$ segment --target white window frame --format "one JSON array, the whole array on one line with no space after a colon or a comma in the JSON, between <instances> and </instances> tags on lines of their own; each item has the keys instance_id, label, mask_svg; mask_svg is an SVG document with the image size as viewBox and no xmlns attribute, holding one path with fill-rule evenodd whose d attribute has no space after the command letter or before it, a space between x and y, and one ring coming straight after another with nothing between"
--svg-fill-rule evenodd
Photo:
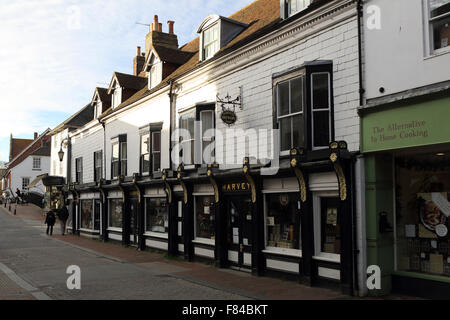
<instances>
[{"instance_id":1,"label":"white window frame","mask_svg":"<svg viewBox=\"0 0 450 320\"><path fill-rule=\"evenodd\" d=\"M96 118L99 118L101 116L102 112L102 102L99 100L97 100L95 106L95 110Z\"/></svg>"},{"instance_id":2,"label":"white window frame","mask_svg":"<svg viewBox=\"0 0 450 320\"><path fill-rule=\"evenodd\" d=\"M108 213L107 211L108 226L107 230L110 231L118 232L122 233L123 231L123 218L124 210L123 205L124 207L123 199L113 197L115 198L108 198ZM111 224L111 203L112 201L116 201L118 200L122 201L122 228L112 227Z\"/></svg>"},{"instance_id":3,"label":"white window frame","mask_svg":"<svg viewBox=\"0 0 450 320\"><path fill-rule=\"evenodd\" d=\"M150 148L151 156L151 169L152 173L159 172L162 170L155 170L155 155L159 155L160 163L160 168L161 166L162 167L161 161L162 159L162 155L161 151L162 147L161 143L162 141L162 131L158 131L154 130L156 131L151 131L151 144ZM159 134L159 143L160 149L159 151L155 151L154 147L155 145L155 134Z\"/></svg>"},{"instance_id":4,"label":"white window frame","mask_svg":"<svg viewBox=\"0 0 450 320\"><path fill-rule=\"evenodd\" d=\"M101 150L94 152L94 179L96 182L103 178L103 151ZM100 177L97 177L97 171L100 167ZM98 163L97 158L97 157L100 153L100 160Z\"/></svg>"},{"instance_id":5,"label":"white window frame","mask_svg":"<svg viewBox=\"0 0 450 320\"><path fill-rule=\"evenodd\" d=\"M112 107L113 109L117 107L121 104L122 96L122 88L118 85L120 84L116 84L116 85L113 91L112 98Z\"/></svg>"},{"instance_id":6,"label":"white window frame","mask_svg":"<svg viewBox=\"0 0 450 320\"><path fill-rule=\"evenodd\" d=\"M29 177L22 177L22 190L20 191L24 191L26 190L25 187L29 185L31 181L31 178ZM25 184L25 181L28 180L28 183Z\"/></svg>"},{"instance_id":7,"label":"white window frame","mask_svg":"<svg viewBox=\"0 0 450 320\"><path fill-rule=\"evenodd\" d=\"M83 182L83 158L81 157L75 159L75 178L76 182L80 183L81 185ZM79 179L77 179L77 175L79 174ZM79 162L79 164L81 165L77 166Z\"/></svg>"},{"instance_id":8,"label":"white window frame","mask_svg":"<svg viewBox=\"0 0 450 320\"><path fill-rule=\"evenodd\" d=\"M288 16L291 16L308 8L311 3L311 0L287 0L288 10ZM295 2L295 9L293 10L292 2ZM299 5L300 9L298 7Z\"/></svg>"},{"instance_id":9,"label":"white window frame","mask_svg":"<svg viewBox=\"0 0 450 320\"><path fill-rule=\"evenodd\" d=\"M341 263L341 254L334 254L326 253L321 251L321 241L322 237L321 230L321 198L338 198L339 196L338 191L324 191L322 192L313 192L313 201L314 239L314 246L315 250L314 254L313 259L317 260L330 262L337 263Z\"/></svg>"},{"instance_id":10,"label":"white window frame","mask_svg":"<svg viewBox=\"0 0 450 320\"><path fill-rule=\"evenodd\" d=\"M302 256L302 248L298 249L281 248L273 247L268 247L268 229L267 222L268 214L267 195L270 194L280 194L278 193L289 194L297 193L300 191L296 190L292 191L265 191L264 194L264 240L265 238L264 244L265 250L264 248L263 253L267 253L278 254L288 256L298 257L301 258ZM300 231L300 244L300 248L302 244L301 233ZM299 226L301 229L301 221Z\"/></svg>"},{"instance_id":11,"label":"white window frame","mask_svg":"<svg viewBox=\"0 0 450 320\"><path fill-rule=\"evenodd\" d=\"M444 53L450 52L450 44L446 47L438 49L434 49L434 36L433 23L450 16L450 12L433 18L431 18L430 13L431 13L430 0L424 0L424 4L425 28L426 28L425 35L425 39L427 51L427 56L433 56L438 55Z\"/></svg>"},{"instance_id":12,"label":"white window frame","mask_svg":"<svg viewBox=\"0 0 450 320\"><path fill-rule=\"evenodd\" d=\"M305 99L305 95L306 93L304 89L304 85L306 80L307 80L305 71L303 72L291 77L277 82L276 85L276 113L278 128L280 125L280 120L291 118L301 115L303 116L303 130L305 131L306 120L305 117L305 107L308 105L304 103ZM299 79L299 78L303 78L303 93L302 98L303 96L303 102L302 111L300 112L291 113L291 86L289 83L289 114L281 116L279 116L279 108L280 94L279 85ZM281 150L281 134L279 138L280 154L282 156L286 156L290 154L290 150L294 147L292 145L294 140L293 133L293 125L291 119L291 149L287 150ZM305 146L306 144L306 138L305 140Z\"/></svg>"},{"instance_id":13,"label":"white window frame","mask_svg":"<svg viewBox=\"0 0 450 320\"><path fill-rule=\"evenodd\" d=\"M33 162L33 170L39 170L43 169L41 167L41 157L34 157L32 158Z\"/></svg>"},{"instance_id":14,"label":"white window frame","mask_svg":"<svg viewBox=\"0 0 450 320\"><path fill-rule=\"evenodd\" d=\"M120 144L118 136L117 138L112 139L111 144L111 175L113 180L118 178L118 177L120 174ZM114 164L117 164L118 166L118 175L116 176L115 177L114 170ZM117 146L118 150L118 154L117 158L115 158L114 153L114 147Z\"/></svg>"},{"instance_id":15,"label":"white window frame","mask_svg":"<svg viewBox=\"0 0 450 320\"><path fill-rule=\"evenodd\" d=\"M157 86L162 80L162 62L155 60L155 62L151 65L149 75L149 89L151 89Z\"/></svg>"},{"instance_id":16,"label":"white window frame","mask_svg":"<svg viewBox=\"0 0 450 320\"><path fill-rule=\"evenodd\" d=\"M203 164L209 164L207 163L206 163L204 157L203 159L204 145L206 143L211 143L215 148L215 134L216 130L215 123L215 110L210 109L212 110L204 110L200 112L200 123L201 143L201 149L200 149L202 161ZM211 115L211 120L212 128L210 128L214 130L214 136L212 137L205 137L205 133L203 129L203 118L204 114L208 114L209 112ZM215 154L211 159L210 163L214 163L215 161Z\"/></svg>"},{"instance_id":17,"label":"white window frame","mask_svg":"<svg viewBox=\"0 0 450 320\"><path fill-rule=\"evenodd\" d=\"M221 36L220 33L220 26L219 22L215 23L204 30L202 32L202 42L203 46L202 51L203 60L207 60L212 58L220 49ZM211 32L211 35L215 34L214 33L213 29L217 29L217 39L210 41L207 44L205 40L206 32ZM217 45L216 51L212 51L210 56L207 56L207 49L213 46Z\"/></svg>"},{"instance_id":18,"label":"white window frame","mask_svg":"<svg viewBox=\"0 0 450 320\"><path fill-rule=\"evenodd\" d=\"M193 118L194 122L194 134L193 136L191 135L190 139L186 139L181 141L180 143L182 147L183 152L183 156L181 158L181 162L185 165L185 169L191 169L195 168L195 141L197 121L196 120L196 109L180 114L180 121L179 119L180 128L181 130L181 120L182 122L184 117L186 119ZM190 144L194 144L194 150L192 155L191 153L191 159L193 163L189 164L185 164L186 154L185 150L188 150L185 148L185 144L189 144L189 148L190 152L192 149L192 145ZM181 140L181 136L180 135L180 140Z\"/></svg>"},{"instance_id":19,"label":"white window frame","mask_svg":"<svg viewBox=\"0 0 450 320\"><path fill-rule=\"evenodd\" d=\"M331 74L328 72L314 72L310 74L311 88L311 136L312 150L318 150L327 149L329 148L328 144L327 146L315 147L314 134L315 134L314 127L314 112L321 112L328 111L329 115L329 133L330 141L332 138L332 120L331 111L332 113L331 106ZM314 75L321 75L324 74L328 75L328 108L314 109L314 89L313 85L314 81Z\"/></svg>"}]
</instances>

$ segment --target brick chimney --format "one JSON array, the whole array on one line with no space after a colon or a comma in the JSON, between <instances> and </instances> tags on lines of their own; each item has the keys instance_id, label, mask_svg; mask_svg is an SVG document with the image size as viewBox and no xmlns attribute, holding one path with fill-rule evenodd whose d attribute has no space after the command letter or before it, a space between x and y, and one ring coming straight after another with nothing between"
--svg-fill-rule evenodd
<instances>
[{"instance_id":1,"label":"brick chimney","mask_svg":"<svg viewBox=\"0 0 450 320\"><path fill-rule=\"evenodd\" d=\"M147 58L152 46L161 46L166 47L172 49L178 49L178 41L177 37L174 33L173 27L174 21L168 21L169 27L169 33L162 32L162 25L159 21L158 15L154 15L154 20L152 24L149 32L146 37L146 44L145 49L146 49L145 53Z\"/></svg>"},{"instance_id":2,"label":"brick chimney","mask_svg":"<svg viewBox=\"0 0 450 320\"><path fill-rule=\"evenodd\" d=\"M137 76L140 74L144 67L145 62L145 58L141 53L141 48L139 45L137 48L136 56L133 61L133 73L136 77Z\"/></svg>"}]
</instances>

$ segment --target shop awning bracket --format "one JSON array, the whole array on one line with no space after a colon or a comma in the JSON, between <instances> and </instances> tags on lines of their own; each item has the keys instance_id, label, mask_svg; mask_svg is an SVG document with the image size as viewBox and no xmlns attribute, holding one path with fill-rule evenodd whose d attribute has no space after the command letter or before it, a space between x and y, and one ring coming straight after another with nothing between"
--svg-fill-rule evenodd
<instances>
[{"instance_id":1,"label":"shop awning bracket","mask_svg":"<svg viewBox=\"0 0 450 320\"><path fill-rule=\"evenodd\" d=\"M208 176L211 184L213 186L215 197L215 203L218 204L220 200L219 188L217 183L214 177L213 172L211 167L209 167L207 173Z\"/></svg>"},{"instance_id":2,"label":"shop awning bracket","mask_svg":"<svg viewBox=\"0 0 450 320\"><path fill-rule=\"evenodd\" d=\"M254 180L250 173L250 160L247 156L244 160L244 162L243 171L246 178L251 187L252 201L252 203L256 203L257 202L256 189L256 185Z\"/></svg>"},{"instance_id":3,"label":"shop awning bracket","mask_svg":"<svg viewBox=\"0 0 450 320\"><path fill-rule=\"evenodd\" d=\"M166 192L168 196L168 203L171 204L172 204L173 200L173 191L171 185L168 183L167 178L167 174L166 170L163 170L163 174L162 179L164 181L165 187Z\"/></svg>"}]
</instances>

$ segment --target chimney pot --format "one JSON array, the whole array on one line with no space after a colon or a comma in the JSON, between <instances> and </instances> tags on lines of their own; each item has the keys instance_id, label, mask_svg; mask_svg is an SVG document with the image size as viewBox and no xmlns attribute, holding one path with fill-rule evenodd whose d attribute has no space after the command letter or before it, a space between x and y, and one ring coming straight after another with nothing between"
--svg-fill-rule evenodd
<instances>
[{"instance_id":1,"label":"chimney pot","mask_svg":"<svg viewBox=\"0 0 450 320\"><path fill-rule=\"evenodd\" d=\"M140 56L141 54L141 47L139 46L137 46L137 52L136 56Z\"/></svg>"},{"instance_id":2,"label":"chimney pot","mask_svg":"<svg viewBox=\"0 0 450 320\"><path fill-rule=\"evenodd\" d=\"M38 133L36 131L34 134L34 139L35 141L38 137Z\"/></svg>"},{"instance_id":3,"label":"chimney pot","mask_svg":"<svg viewBox=\"0 0 450 320\"><path fill-rule=\"evenodd\" d=\"M174 34L174 23L176 22L172 21L168 21L169 30L169 34Z\"/></svg>"},{"instance_id":4,"label":"chimney pot","mask_svg":"<svg viewBox=\"0 0 450 320\"><path fill-rule=\"evenodd\" d=\"M158 26L159 22L158 19L158 15L154 15L154 22L153 24L156 31L158 30Z\"/></svg>"}]
</instances>

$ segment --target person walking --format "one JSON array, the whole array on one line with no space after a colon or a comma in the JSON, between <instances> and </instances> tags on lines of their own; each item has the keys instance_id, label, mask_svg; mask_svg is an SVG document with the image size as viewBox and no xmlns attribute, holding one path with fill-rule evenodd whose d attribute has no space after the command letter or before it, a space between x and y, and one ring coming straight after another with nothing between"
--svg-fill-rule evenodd
<instances>
[{"instance_id":1,"label":"person walking","mask_svg":"<svg viewBox=\"0 0 450 320\"><path fill-rule=\"evenodd\" d=\"M60 222L61 230L63 237L65 234L66 228L66 224L69 217L69 213L67 207L67 205L65 205L58 211L57 215Z\"/></svg>"},{"instance_id":2,"label":"person walking","mask_svg":"<svg viewBox=\"0 0 450 320\"><path fill-rule=\"evenodd\" d=\"M51 211L48 211L46 216L45 223L46 225L47 223L47 232L46 230L47 235L53 235L53 228L55 224L56 220L56 217L54 212L52 211L54 210L49 210Z\"/></svg>"}]
</instances>

